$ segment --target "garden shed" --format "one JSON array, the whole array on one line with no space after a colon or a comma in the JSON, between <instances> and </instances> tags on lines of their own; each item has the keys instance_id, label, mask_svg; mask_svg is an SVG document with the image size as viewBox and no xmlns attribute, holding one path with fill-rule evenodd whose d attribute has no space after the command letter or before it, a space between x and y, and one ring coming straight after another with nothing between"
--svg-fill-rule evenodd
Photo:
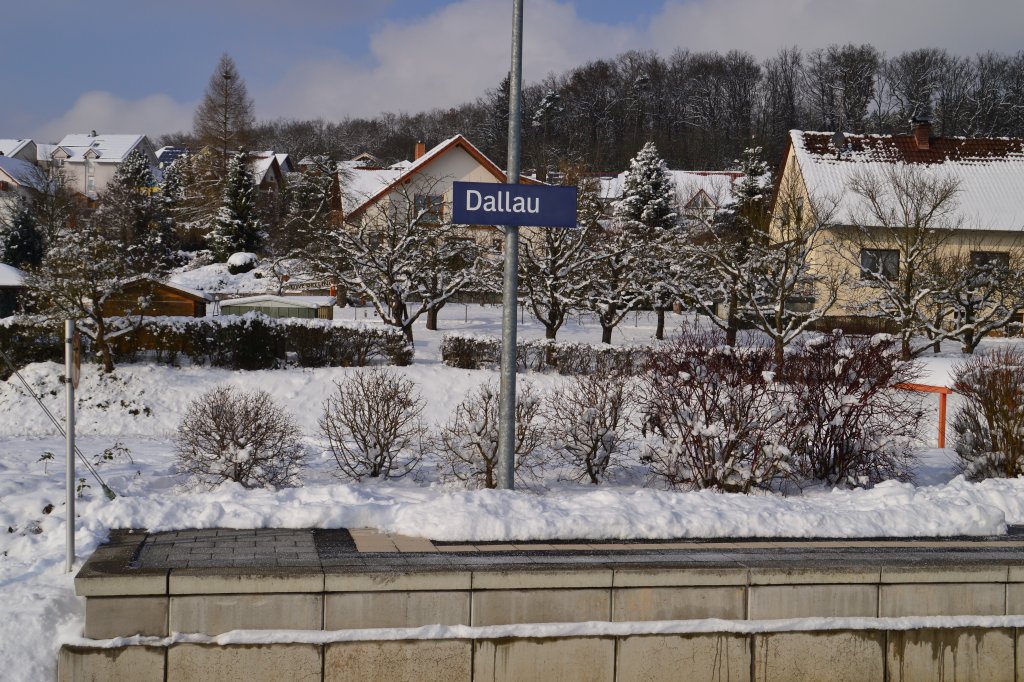
<instances>
[{"instance_id":1,"label":"garden shed","mask_svg":"<svg viewBox=\"0 0 1024 682\"><path fill-rule=\"evenodd\" d=\"M273 318L294 318L333 319L333 309L336 301L335 297L315 296L293 296L260 295L249 297L225 300L220 303L220 310L222 315L243 315L249 312L259 312Z\"/></svg>"},{"instance_id":2,"label":"garden shed","mask_svg":"<svg viewBox=\"0 0 1024 682\"><path fill-rule=\"evenodd\" d=\"M104 307L105 315L128 315L137 313L139 299L144 297L150 300L142 312L145 316L172 316L205 317L207 300L206 294L146 277L139 277L125 284L118 293L110 296Z\"/></svg>"},{"instance_id":3,"label":"garden shed","mask_svg":"<svg viewBox=\"0 0 1024 682\"><path fill-rule=\"evenodd\" d=\"M24 288L24 273L19 269L9 265L0 263L0 317L6 317L12 315L16 310L18 301L18 297Z\"/></svg>"}]
</instances>

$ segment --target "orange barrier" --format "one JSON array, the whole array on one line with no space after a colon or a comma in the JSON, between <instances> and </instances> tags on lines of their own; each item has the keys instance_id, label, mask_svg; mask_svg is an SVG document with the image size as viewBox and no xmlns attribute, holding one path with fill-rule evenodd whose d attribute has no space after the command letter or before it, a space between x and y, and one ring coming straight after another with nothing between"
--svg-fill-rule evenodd
<instances>
[{"instance_id":1,"label":"orange barrier","mask_svg":"<svg viewBox=\"0 0 1024 682\"><path fill-rule=\"evenodd\" d=\"M945 447L945 434L946 418L947 396L953 393L952 389L944 386L938 386L908 383L897 384L896 388L904 390L927 393L935 393L939 394L938 444L940 449Z\"/></svg>"}]
</instances>

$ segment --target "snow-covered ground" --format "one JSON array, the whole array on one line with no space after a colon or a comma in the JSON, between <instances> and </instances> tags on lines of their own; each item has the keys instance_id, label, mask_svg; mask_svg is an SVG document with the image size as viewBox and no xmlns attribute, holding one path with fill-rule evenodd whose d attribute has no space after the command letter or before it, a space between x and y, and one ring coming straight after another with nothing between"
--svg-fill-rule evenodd
<instances>
[{"instance_id":1,"label":"snow-covered ground","mask_svg":"<svg viewBox=\"0 0 1024 682\"><path fill-rule=\"evenodd\" d=\"M335 461L320 448L316 424L322 402L337 380L353 370L340 368L237 372L215 368L124 365L108 377L84 366L78 397L79 445L119 497L106 501L97 483L79 467L87 485L78 506L77 547L80 562L115 528L370 526L445 540L501 540L528 539L801 536L990 535L1005 532L1006 524L1024 523L1024 482L1017 480L971 484L957 477L951 450L936 450L934 416L922 445L915 484L888 482L867 490L807 490L795 496L668 492L648 486L638 462L618 470L615 485L596 487L560 481L556 468L526 491L468 491L439 482L436 462L426 461L416 474L396 482L352 484L337 479ZM0 385L0 556L0 667L8 681L52 679L58 640L80 635L84 607L74 595L71 576L64 573L63 443L43 413L13 377ZM308 460L301 487L276 491L247 491L229 484L210 492L193 489L175 472L171 438L189 400L218 383L265 389L295 416L306 437ZM500 332L499 308L451 304L441 313L441 333L416 328L416 364L399 370L415 382L427 403L424 418L433 424L446 420L455 405L479 382L496 379L496 372L451 369L439 363L439 347L443 331ZM64 414L59 365L37 363L22 373L52 412ZM615 333L615 344L647 342L653 333L653 318L631 315ZM959 355L951 343L947 352L926 358L924 382L944 385ZM597 342L601 328L591 319L569 321L559 338ZM373 321L372 309L336 309L337 318ZM543 329L526 315L519 331L524 338L542 338ZM562 379L553 375L529 377L545 392ZM101 455L117 443L122 446L108 462Z\"/></svg>"}]
</instances>

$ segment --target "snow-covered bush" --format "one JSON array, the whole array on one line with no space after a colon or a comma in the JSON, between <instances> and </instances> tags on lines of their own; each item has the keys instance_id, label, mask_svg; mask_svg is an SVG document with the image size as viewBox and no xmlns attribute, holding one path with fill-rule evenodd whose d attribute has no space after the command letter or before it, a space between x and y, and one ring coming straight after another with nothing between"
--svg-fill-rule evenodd
<instances>
[{"instance_id":1,"label":"snow-covered bush","mask_svg":"<svg viewBox=\"0 0 1024 682\"><path fill-rule=\"evenodd\" d=\"M253 270L256 266L258 262L258 258L255 253L247 252L236 252L227 259L228 273L234 275L246 273Z\"/></svg>"},{"instance_id":2,"label":"snow-covered bush","mask_svg":"<svg viewBox=\"0 0 1024 682\"><path fill-rule=\"evenodd\" d=\"M519 371L556 372L566 375L577 375L601 372L632 373L644 365L651 352L650 346L612 347L605 344L592 344L544 340L518 340L517 345L517 367ZM441 346L442 362L448 366L464 369L478 369L495 367L500 363L501 343L500 338L478 335L449 333L444 335Z\"/></svg>"},{"instance_id":3,"label":"snow-covered bush","mask_svg":"<svg viewBox=\"0 0 1024 682\"><path fill-rule=\"evenodd\" d=\"M864 485L892 478L904 480L909 478L922 410L917 395L894 388L897 384L914 382L920 374L918 363L900 359L899 339L882 333L871 337L850 337L837 332L804 338L789 350L786 358L785 383L796 409L793 424L794 476L799 479L825 482L831 485Z\"/></svg>"},{"instance_id":4,"label":"snow-covered bush","mask_svg":"<svg viewBox=\"0 0 1024 682\"><path fill-rule=\"evenodd\" d=\"M413 348L404 335L393 329L341 324L328 320L293 318L271 318L253 311L242 316L224 316L204 318L178 317L145 317L135 332L114 338L115 356L118 360L133 359L141 351L152 351L157 361L173 364L183 355L193 363L236 369L267 369L283 365L291 353L298 365L304 367L339 366L363 366L379 362L401 365L412 364ZM111 329L119 329L120 320L111 320ZM138 324L136 319L128 322Z\"/></svg>"},{"instance_id":5,"label":"snow-covered bush","mask_svg":"<svg viewBox=\"0 0 1024 682\"><path fill-rule=\"evenodd\" d=\"M215 387L190 403L178 428L175 447L179 470L212 487L224 481L234 481L248 488L267 487L275 488L295 484L305 454L300 432L291 415L275 404L270 395L264 391L245 392L229 386L224 385Z\"/></svg>"},{"instance_id":6,"label":"snow-covered bush","mask_svg":"<svg viewBox=\"0 0 1024 682\"><path fill-rule=\"evenodd\" d=\"M964 474L970 479L977 480L994 477L1013 477L1024 475L1024 350L1014 347L1005 347L998 350L969 358L953 367L954 384L952 389L963 398L953 420L952 428L957 437L955 448Z\"/></svg>"},{"instance_id":7,"label":"snow-covered bush","mask_svg":"<svg viewBox=\"0 0 1024 682\"><path fill-rule=\"evenodd\" d=\"M364 478L398 478L411 471L420 461L426 434L420 420L424 405L413 381L386 368L373 368L359 371L334 384L336 389L325 401L319 423L321 432L344 477L358 480Z\"/></svg>"},{"instance_id":8,"label":"snow-covered bush","mask_svg":"<svg viewBox=\"0 0 1024 682\"><path fill-rule=\"evenodd\" d=\"M772 349L765 345L737 348L726 346L724 334L717 330L685 329L655 353L640 388L640 421L646 438L642 460L649 463L652 475L677 488L698 489L709 488L732 492L747 492L753 488L766 486L789 469L790 449L786 446L787 428L793 409L792 402L771 375Z\"/></svg>"},{"instance_id":9,"label":"snow-covered bush","mask_svg":"<svg viewBox=\"0 0 1024 682\"><path fill-rule=\"evenodd\" d=\"M554 452L565 460L572 466L576 480L586 480L596 485L605 479L609 468L619 464L619 458L631 450L634 443L627 430L633 408L634 394L628 379L617 373L599 373L573 377L558 387L545 401L544 413L549 441Z\"/></svg>"},{"instance_id":10,"label":"snow-covered bush","mask_svg":"<svg viewBox=\"0 0 1024 682\"><path fill-rule=\"evenodd\" d=\"M436 440L436 447L443 462L446 476L463 482L472 487L493 488L497 487L499 410L499 388L496 382L487 382L480 385L457 406L448 422L440 427ZM535 454L545 436L540 420L542 403L531 382L519 381L517 387L517 395L515 412L516 434L514 443L516 480L534 471L540 466Z\"/></svg>"}]
</instances>

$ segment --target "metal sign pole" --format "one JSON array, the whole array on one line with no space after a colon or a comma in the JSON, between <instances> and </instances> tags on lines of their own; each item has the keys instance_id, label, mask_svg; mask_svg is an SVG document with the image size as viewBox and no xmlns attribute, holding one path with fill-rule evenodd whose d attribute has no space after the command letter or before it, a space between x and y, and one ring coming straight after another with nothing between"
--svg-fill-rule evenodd
<instances>
[{"instance_id":1,"label":"metal sign pole","mask_svg":"<svg viewBox=\"0 0 1024 682\"><path fill-rule=\"evenodd\" d=\"M75 508L75 434L74 369L75 359L74 344L75 326L73 320L65 320L65 375L66 397L66 423L65 428L66 446L66 572L72 572L75 558L75 529L76 525Z\"/></svg>"},{"instance_id":2,"label":"metal sign pole","mask_svg":"<svg viewBox=\"0 0 1024 682\"><path fill-rule=\"evenodd\" d=\"M516 374L518 267L519 226L506 226L504 245L504 274L500 387L497 485L501 489L514 489ZM523 4L522 0L513 0L512 56L509 83L509 123L507 177L507 184L518 185L520 180L520 140Z\"/></svg>"}]
</instances>

